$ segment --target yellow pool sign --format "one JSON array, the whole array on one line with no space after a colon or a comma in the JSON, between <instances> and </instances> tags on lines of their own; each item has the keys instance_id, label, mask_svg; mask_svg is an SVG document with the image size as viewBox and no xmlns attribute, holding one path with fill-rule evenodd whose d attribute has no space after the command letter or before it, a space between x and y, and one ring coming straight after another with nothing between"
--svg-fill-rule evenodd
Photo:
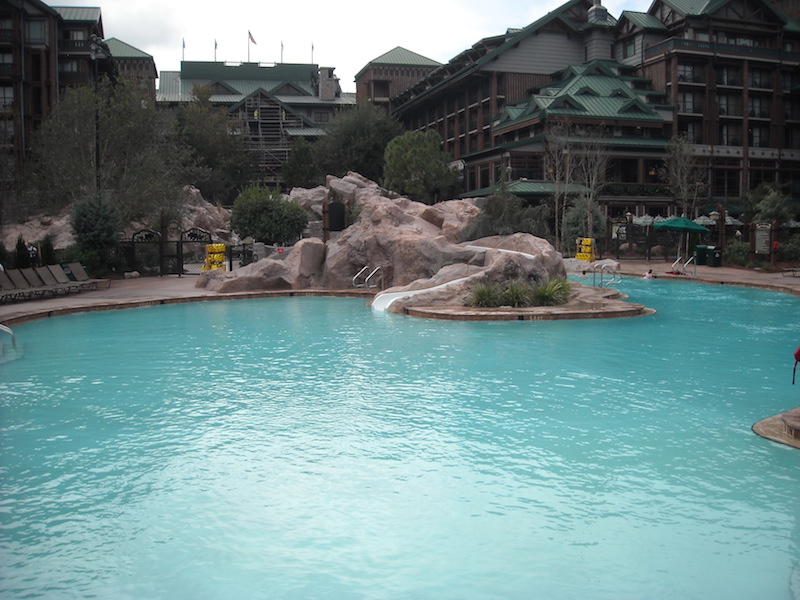
<instances>
[{"instance_id":1,"label":"yellow pool sign","mask_svg":"<svg viewBox=\"0 0 800 600\"><path fill-rule=\"evenodd\" d=\"M591 262L596 259L596 240L593 238L578 238L576 241L577 248L576 255L576 259Z\"/></svg>"}]
</instances>

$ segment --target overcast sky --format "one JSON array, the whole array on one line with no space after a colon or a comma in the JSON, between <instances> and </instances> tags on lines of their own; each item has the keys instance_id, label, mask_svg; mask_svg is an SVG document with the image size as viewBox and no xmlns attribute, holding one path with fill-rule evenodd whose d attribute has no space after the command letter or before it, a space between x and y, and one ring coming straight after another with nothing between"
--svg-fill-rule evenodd
<instances>
[{"instance_id":1,"label":"overcast sky","mask_svg":"<svg viewBox=\"0 0 800 600\"><path fill-rule=\"evenodd\" d=\"M564 0L494 0L406 0L395 4L403 9L386 8L388 4L373 0L296 0L292 2L260 2L255 0L96 0L45 0L52 6L101 6L105 37L119 39L153 56L159 71L179 70L180 60L242 62L249 61L264 63L312 63L334 68L344 92L355 92L354 76L370 61L399 45L443 64L482 38L503 33L509 28L524 27L562 4ZM646 11L652 0L606 0L604 4L617 19L623 10ZM256 42L248 44L248 30Z\"/></svg>"}]
</instances>

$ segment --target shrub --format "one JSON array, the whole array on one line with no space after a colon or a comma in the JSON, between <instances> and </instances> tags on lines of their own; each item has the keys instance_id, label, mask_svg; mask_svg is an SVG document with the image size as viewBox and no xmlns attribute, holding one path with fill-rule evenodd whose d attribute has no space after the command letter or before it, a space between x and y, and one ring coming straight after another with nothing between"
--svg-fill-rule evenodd
<instances>
[{"instance_id":1,"label":"shrub","mask_svg":"<svg viewBox=\"0 0 800 600\"><path fill-rule=\"evenodd\" d=\"M525 307L532 305L532 295L535 288L530 284L519 280L508 282L502 294L502 305L514 307Z\"/></svg>"},{"instance_id":2,"label":"shrub","mask_svg":"<svg viewBox=\"0 0 800 600\"><path fill-rule=\"evenodd\" d=\"M49 234L46 235L41 244L41 265L51 265L55 263L55 252L53 244L52 239Z\"/></svg>"},{"instance_id":3,"label":"shrub","mask_svg":"<svg viewBox=\"0 0 800 600\"><path fill-rule=\"evenodd\" d=\"M467 302L467 306L478 307L492 308L502 305L502 295L503 291L499 285L493 282L487 282L475 286L470 292Z\"/></svg>"},{"instance_id":4,"label":"shrub","mask_svg":"<svg viewBox=\"0 0 800 600\"><path fill-rule=\"evenodd\" d=\"M18 269L31 267L30 256L25 242L21 235L19 236L16 243L15 252L14 268Z\"/></svg>"},{"instance_id":5,"label":"shrub","mask_svg":"<svg viewBox=\"0 0 800 600\"><path fill-rule=\"evenodd\" d=\"M534 290L534 306L552 306L564 304L568 301L571 290L569 282L564 278L552 278L537 285Z\"/></svg>"},{"instance_id":6,"label":"shrub","mask_svg":"<svg viewBox=\"0 0 800 600\"><path fill-rule=\"evenodd\" d=\"M271 244L293 244L299 237L307 225L308 219L304 210L296 203L284 198L278 190L271 190L255 185L244 189L236 199L232 210L231 227L242 237L251 237L255 240Z\"/></svg>"},{"instance_id":7,"label":"shrub","mask_svg":"<svg viewBox=\"0 0 800 600\"><path fill-rule=\"evenodd\" d=\"M724 255L726 263L742 266L748 265L750 261L750 247L749 243L739 242L732 242L727 245L724 250Z\"/></svg>"},{"instance_id":8,"label":"shrub","mask_svg":"<svg viewBox=\"0 0 800 600\"><path fill-rule=\"evenodd\" d=\"M114 205L99 196L93 196L76 205L73 209L71 215L71 223L81 255L89 271L102 276L109 271L109 262L118 242L118 231L120 220L119 212Z\"/></svg>"},{"instance_id":9,"label":"shrub","mask_svg":"<svg viewBox=\"0 0 800 600\"><path fill-rule=\"evenodd\" d=\"M568 301L571 291L570 283L564 278L553 278L537 284L531 284L517 280L509 282L505 285L489 282L476 285L471 291L467 300L467 305L472 307L495 308L503 306L509 306L517 308L535 306L551 306L563 304Z\"/></svg>"}]
</instances>

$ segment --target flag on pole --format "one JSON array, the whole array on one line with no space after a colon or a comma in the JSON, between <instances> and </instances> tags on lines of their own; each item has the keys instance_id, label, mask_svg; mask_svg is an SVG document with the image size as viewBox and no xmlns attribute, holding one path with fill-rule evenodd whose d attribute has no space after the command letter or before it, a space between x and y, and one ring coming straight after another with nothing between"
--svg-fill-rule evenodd
<instances>
[{"instance_id":1,"label":"flag on pole","mask_svg":"<svg viewBox=\"0 0 800 600\"><path fill-rule=\"evenodd\" d=\"M215 38L214 43L214 48L216 51L217 47L217 41Z\"/></svg>"},{"instance_id":2,"label":"flag on pole","mask_svg":"<svg viewBox=\"0 0 800 600\"><path fill-rule=\"evenodd\" d=\"M254 38L249 30L248 31L248 35L249 41L253 43L253 44L257 44Z\"/></svg>"},{"instance_id":3,"label":"flag on pole","mask_svg":"<svg viewBox=\"0 0 800 600\"><path fill-rule=\"evenodd\" d=\"M182 38L182 49L185 49L186 45L185 42L185 38Z\"/></svg>"}]
</instances>

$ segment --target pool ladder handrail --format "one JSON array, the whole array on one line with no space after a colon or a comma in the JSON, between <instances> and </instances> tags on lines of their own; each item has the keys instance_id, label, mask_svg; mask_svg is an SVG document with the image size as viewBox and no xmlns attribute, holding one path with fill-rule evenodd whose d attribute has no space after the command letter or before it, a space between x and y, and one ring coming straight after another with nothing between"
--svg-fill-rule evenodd
<instances>
[{"instance_id":1,"label":"pool ladder handrail","mask_svg":"<svg viewBox=\"0 0 800 600\"><path fill-rule=\"evenodd\" d=\"M371 289L377 287L377 283L373 285L372 280L377 277L379 278L380 288L382 291L384 288L384 281L382 269L379 265L370 272L365 277L364 274L368 272L370 268L369 265L364 265L354 276L352 280L353 287ZM363 276L363 280L359 281L362 277Z\"/></svg>"},{"instance_id":2,"label":"pool ladder handrail","mask_svg":"<svg viewBox=\"0 0 800 600\"><path fill-rule=\"evenodd\" d=\"M353 287L365 287L365 280L360 283L358 281L361 276L367 271L369 270L369 266L365 265L354 275L352 279L352 283Z\"/></svg>"},{"instance_id":3,"label":"pool ladder handrail","mask_svg":"<svg viewBox=\"0 0 800 600\"><path fill-rule=\"evenodd\" d=\"M598 264L592 266L593 276L593 286L601 287L607 287L613 283L620 283L622 279L621 273L616 268L611 265L606 263L607 264L597 265ZM605 275L606 271L610 271L611 275L611 279L605 282ZM598 269L600 272L600 281L598 286L597 282L597 277Z\"/></svg>"},{"instance_id":4,"label":"pool ladder handrail","mask_svg":"<svg viewBox=\"0 0 800 600\"><path fill-rule=\"evenodd\" d=\"M364 285L367 289L372 289L373 285L370 283L373 278L377 276L379 279L380 285L380 289L383 290L384 288L384 281L382 269L379 265L367 276L365 280ZM376 285L373 287L377 287L377 283Z\"/></svg>"},{"instance_id":5,"label":"pool ladder handrail","mask_svg":"<svg viewBox=\"0 0 800 600\"><path fill-rule=\"evenodd\" d=\"M683 257L681 256L677 256L671 267L671 271L675 273L680 273L686 275L690 275L687 271L687 267L692 266L692 276L696 277L696 258L693 254L685 263L682 263Z\"/></svg>"},{"instance_id":6,"label":"pool ladder handrail","mask_svg":"<svg viewBox=\"0 0 800 600\"><path fill-rule=\"evenodd\" d=\"M16 350L16 339L15 335L12 330L8 327L4 325L0 324L0 331L7 333L11 336L12 341L12 345Z\"/></svg>"}]
</instances>

